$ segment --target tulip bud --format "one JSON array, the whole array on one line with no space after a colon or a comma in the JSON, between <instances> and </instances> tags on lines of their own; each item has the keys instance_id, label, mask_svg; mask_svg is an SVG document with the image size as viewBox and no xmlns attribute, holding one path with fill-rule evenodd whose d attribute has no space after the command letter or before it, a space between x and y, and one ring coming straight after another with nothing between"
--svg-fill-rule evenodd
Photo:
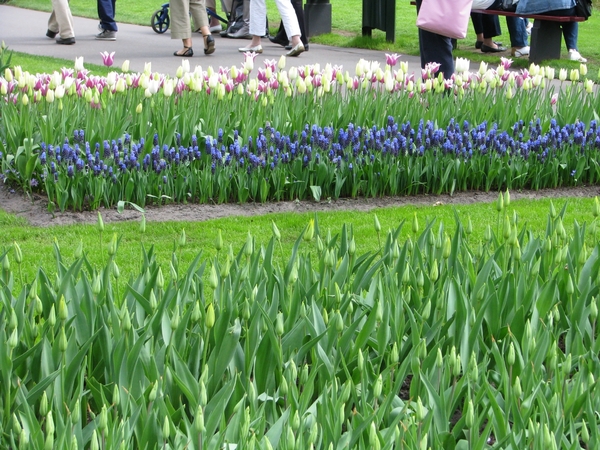
<instances>
[{"instance_id":1,"label":"tulip bud","mask_svg":"<svg viewBox=\"0 0 600 450\"><path fill-rule=\"evenodd\" d=\"M303 239L306 241L310 241L313 239L314 235L314 219L310 219L306 228L303 235Z\"/></svg>"},{"instance_id":2,"label":"tulip bud","mask_svg":"<svg viewBox=\"0 0 600 450\"><path fill-rule=\"evenodd\" d=\"M162 430L163 435L163 439L166 440L169 438L170 434L170 424L167 416L165 416L165 417Z\"/></svg>"},{"instance_id":3,"label":"tulip bud","mask_svg":"<svg viewBox=\"0 0 600 450\"><path fill-rule=\"evenodd\" d=\"M419 230L419 225L418 221L417 214L415 211L413 215L412 226L412 230L413 234L417 234Z\"/></svg>"},{"instance_id":4,"label":"tulip bud","mask_svg":"<svg viewBox=\"0 0 600 450\"><path fill-rule=\"evenodd\" d=\"M355 237L352 237L349 243L348 248L348 253L352 258L356 252L356 244L354 238Z\"/></svg>"},{"instance_id":5,"label":"tulip bud","mask_svg":"<svg viewBox=\"0 0 600 450\"><path fill-rule=\"evenodd\" d=\"M598 316L598 306L595 297L592 297L590 304L590 317L592 321L596 321L596 320Z\"/></svg>"},{"instance_id":6,"label":"tulip bud","mask_svg":"<svg viewBox=\"0 0 600 450\"><path fill-rule=\"evenodd\" d=\"M59 351L64 353L66 351L68 343L67 340L64 326L62 326L59 334L58 345Z\"/></svg>"},{"instance_id":7,"label":"tulip bud","mask_svg":"<svg viewBox=\"0 0 600 450\"><path fill-rule=\"evenodd\" d=\"M98 210L97 217L97 229L101 232L103 232L105 227L104 228L104 223L100 212Z\"/></svg>"},{"instance_id":8,"label":"tulip bud","mask_svg":"<svg viewBox=\"0 0 600 450\"><path fill-rule=\"evenodd\" d=\"M20 248L20 247L16 241L13 241L14 253L15 260L17 264L21 264L23 259L22 252Z\"/></svg>"},{"instance_id":9,"label":"tulip bud","mask_svg":"<svg viewBox=\"0 0 600 450\"><path fill-rule=\"evenodd\" d=\"M49 324L52 329L56 323L56 313L54 305L52 305L51 308L48 318L48 324Z\"/></svg>"},{"instance_id":10,"label":"tulip bud","mask_svg":"<svg viewBox=\"0 0 600 450\"><path fill-rule=\"evenodd\" d=\"M184 247L186 244L186 236L185 229L182 229L181 233L179 237L178 242L179 247Z\"/></svg>"},{"instance_id":11,"label":"tulip bud","mask_svg":"<svg viewBox=\"0 0 600 450\"><path fill-rule=\"evenodd\" d=\"M507 357L507 361L508 365L512 367L514 365L516 357L515 352L514 345L511 341L509 348Z\"/></svg>"},{"instance_id":12,"label":"tulip bud","mask_svg":"<svg viewBox=\"0 0 600 450\"><path fill-rule=\"evenodd\" d=\"M248 257L249 257L253 254L254 250L254 243L253 238L249 231L248 230L246 241L244 248L244 254Z\"/></svg>"},{"instance_id":13,"label":"tulip bud","mask_svg":"<svg viewBox=\"0 0 600 450\"><path fill-rule=\"evenodd\" d=\"M174 331L178 328L180 321L180 313L179 306L180 305L176 304L170 321L170 327L172 331Z\"/></svg>"},{"instance_id":14,"label":"tulip bud","mask_svg":"<svg viewBox=\"0 0 600 450\"><path fill-rule=\"evenodd\" d=\"M437 280L439 276L439 272L437 259L434 259L434 261L430 269L430 272L429 276L431 281L433 282L437 281Z\"/></svg>"},{"instance_id":15,"label":"tulip bud","mask_svg":"<svg viewBox=\"0 0 600 450\"><path fill-rule=\"evenodd\" d=\"M509 207L511 200L509 190L507 189L504 194L504 200L503 198L504 207L507 208Z\"/></svg>"},{"instance_id":16,"label":"tulip bud","mask_svg":"<svg viewBox=\"0 0 600 450\"><path fill-rule=\"evenodd\" d=\"M378 233L378 235L381 231L381 226L378 218L376 214L374 216L374 225L376 233Z\"/></svg>"},{"instance_id":17,"label":"tulip bud","mask_svg":"<svg viewBox=\"0 0 600 450\"><path fill-rule=\"evenodd\" d=\"M519 376L516 376L515 381L513 387L513 391L515 395L516 398L520 398L522 394L522 389L520 380Z\"/></svg>"},{"instance_id":18,"label":"tulip bud","mask_svg":"<svg viewBox=\"0 0 600 450\"><path fill-rule=\"evenodd\" d=\"M450 238L447 234L445 237L443 248L443 252L442 255L444 259L446 259L450 256L451 252L451 248L452 246Z\"/></svg>"},{"instance_id":19,"label":"tulip bud","mask_svg":"<svg viewBox=\"0 0 600 450\"><path fill-rule=\"evenodd\" d=\"M281 239L281 235L279 230L275 222L273 220L272 223L272 230L273 236L275 239L275 240L279 242Z\"/></svg>"},{"instance_id":20,"label":"tulip bud","mask_svg":"<svg viewBox=\"0 0 600 450\"><path fill-rule=\"evenodd\" d=\"M357 357L357 369L361 372L363 371L364 365L364 356L362 352L362 349L359 349Z\"/></svg>"},{"instance_id":21,"label":"tulip bud","mask_svg":"<svg viewBox=\"0 0 600 450\"><path fill-rule=\"evenodd\" d=\"M204 420L203 409L201 405L198 405L194 421L194 426L195 430L198 434L202 434L205 430Z\"/></svg>"},{"instance_id":22,"label":"tulip bud","mask_svg":"<svg viewBox=\"0 0 600 450\"><path fill-rule=\"evenodd\" d=\"M581 423L581 429L580 433L581 439L585 444L589 444L590 436L589 432L585 419L582 418Z\"/></svg>"},{"instance_id":23,"label":"tulip bud","mask_svg":"<svg viewBox=\"0 0 600 450\"><path fill-rule=\"evenodd\" d=\"M380 443L379 438L377 434L377 430L374 421L372 421L370 425L369 434L369 447L374 450L379 450L380 448Z\"/></svg>"},{"instance_id":24,"label":"tulip bud","mask_svg":"<svg viewBox=\"0 0 600 450\"><path fill-rule=\"evenodd\" d=\"M7 342L7 344L10 350L12 350L16 348L18 344L18 335L17 328L15 328L11 333Z\"/></svg>"},{"instance_id":25,"label":"tulip bud","mask_svg":"<svg viewBox=\"0 0 600 450\"><path fill-rule=\"evenodd\" d=\"M500 212L504 209L504 198L501 192L500 192L497 199L496 204L496 209L499 213Z\"/></svg>"},{"instance_id":26,"label":"tulip bud","mask_svg":"<svg viewBox=\"0 0 600 450\"><path fill-rule=\"evenodd\" d=\"M101 432L102 431L106 429L108 424L108 415L106 405L103 405L100 412L98 420L98 428Z\"/></svg>"},{"instance_id":27,"label":"tulip bud","mask_svg":"<svg viewBox=\"0 0 600 450\"><path fill-rule=\"evenodd\" d=\"M208 306L205 317L205 326L209 329L210 329L214 326L215 322L215 312L214 307L212 302Z\"/></svg>"},{"instance_id":28,"label":"tulip bud","mask_svg":"<svg viewBox=\"0 0 600 450\"><path fill-rule=\"evenodd\" d=\"M373 391L374 398L379 398L382 392L383 383L382 376L380 373L374 384Z\"/></svg>"},{"instance_id":29,"label":"tulip bud","mask_svg":"<svg viewBox=\"0 0 600 450\"><path fill-rule=\"evenodd\" d=\"M423 404L420 396L418 396L415 409L415 413L417 421L420 422L425 418L426 412L425 408Z\"/></svg>"},{"instance_id":30,"label":"tulip bud","mask_svg":"<svg viewBox=\"0 0 600 450\"><path fill-rule=\"evenodd\" d=\"M283 335L284 331L284 324L283 313L279 312L276 317L275 330L276 335L280 337Z\"/></svg>"},{"instance_id":31,"label":"tulip bud","mask_svg":"<svg viewBox=\"0 0 600 450\"><path fill-rule=\"evenodd\" d=\"M201 379L199 383L199 405L203 407L205 407L207 403L207 392L204 380Z\"/></svg>"},{"instance_id":32,"label":"tulip bud","mask_svg":"<svg viewBox=\"0 0 600 450\"><path fill-rule=\"evenodd\" d=\"M557 215L557 212L551 199L550 201L550 215L552 219L555 219Z\"/></svg>"},{"instance_id":33,"label":"tulip bud","mask_svg":"<svg viewBox=\"0 0 600 450\"><path fill-rule=\"evenodd\" d=\"M54 436L55 430L55 425L54 423L52 410L49 410L46 416L46 421L45 428L46 436Z\"/></svg>"},{"instance_id":34,"label":"tulip bud","mask_svg":"<svg viewBox=\"0 0 600 450\"><path fill-rule=\"evenodd\" d=\"M467 427L468 428L469 428L473 427L474 421L474 410L473 403L471 399L469 399L467 405L467 407L465 417L465 423Z\"/></svg>"},{"instance_id":35,"label":"tulip bud","mask_svg":"<svg viewBox=\"0 0 600 450\"><path fill-rule=\"evenodd\" d=\"M158 381L157 381L153 383L151 391L150 390L149 396L148 398L149 402L153 402L156 400L158 391Z\"/></svg>"}]
</instances>

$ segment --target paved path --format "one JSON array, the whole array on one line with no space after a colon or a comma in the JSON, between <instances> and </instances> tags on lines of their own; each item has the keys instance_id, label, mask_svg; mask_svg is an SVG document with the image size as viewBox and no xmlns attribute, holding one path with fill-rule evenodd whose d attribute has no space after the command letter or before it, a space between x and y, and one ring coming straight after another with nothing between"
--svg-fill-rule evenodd
<instances>
[{"instance_id":1,"label":"paved path","mask_svg":"<svg viewBox=\"0 0 600 450\"><path fill-rule=\"evenodd\" d=\"M54 40L45 36L49 13L29 10L0 4L0 41L4 41L10 49L20 52L46 56L52 56L74 61L76 57L84 56L84 62L102 65L102 60L100 56L101 51L115 52L115 66L119 68L124 60L129 59L131 71L143 71L146 62L152 62L152 71L174 75L183 58L174 57L173 52L181 48L181 41L170 39L170 30L163 34L156 34L150 26L142 26L119 23L119 30L116 41L108 42L95 40L94 36L97 31L98 20L74 17L76 44L71 46L57 45ZM287 67L318 63L323 67L327 63L339 65L353 74L360 58L385 64L385 52L352 48L341 48L315 44L310 44L310 50L295 58L288 58ZM199 66L216 68L223 66L240 65L244 59L237 49L248 44L249 40L228 39L215 35L216 51L213 55L205 56L203 52L203 42L200 34L193 34L195 57L189 58L191 67ZM277 59L286 52L282 47L272 44L264 37L263 42L264 53L255 60L255 67L261 67L263 59ZM401 60L409 62L409 72L419 73L419 57L402 55Z\"/></svg>"}]
</instances>

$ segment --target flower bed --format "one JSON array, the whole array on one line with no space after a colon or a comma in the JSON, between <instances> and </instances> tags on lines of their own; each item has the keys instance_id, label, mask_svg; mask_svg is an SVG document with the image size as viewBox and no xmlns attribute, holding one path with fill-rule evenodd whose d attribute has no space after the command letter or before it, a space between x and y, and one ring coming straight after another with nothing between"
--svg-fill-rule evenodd
<instances>
[{"instance_id":1,"label":"flower bed","mask_svg":"<svg viewBox=\"0 0 600 450\"><path fill-rule=\"evenodd\" d=\"M435 76L436 66L431 66L417 79L391 54L384 69L375 63L359 62L354 77L337 66L285 68L285 61L267 61L252 79L253 57L249 55L241 67L202 70L181 66L175 79L152 73L149 66L144 73L113 72L104 78L91 75L78 60L75 69L33 76L17 68L0 79L0 137L3 177L27 190L47 193L50 207L65 210L111 206L122 200L144 205L149 202L235 202L392 195L408 195L419 192L449 193L465 189L544 188L596 182L598 178L597 151L600 145L595 117L599 96L592 80L546 87L554 78L553 69L534 67L520 73L510 72L507 59L495 70L482 65L478 73L470 73L462 60L457 74L449 81ZM569 74L574 81L587 72L584 65ZM567 80L567 71L560 71L558 80Z\"/></svg>"},{"instance_id":2,"label":"flower bed","mask_svg":"<svg viewBox=\"0 0 600 450\"><path fill-rule=\"evenodd\" d=\"M69 266L56 243L56 278L40 268L33 283L24 283L19 265L24 260L16 243L14 249L15 271L3 256L0 282L10 286L21 281L14 295L6 288L0 298L0 419L2 448L275 448L413 448L542 448L598 448L600 441L598 380L598 249L586 250L584 225L567 232L563 224L564 214L551 207L546 234L536 238L507 214L496 236L494 224L476 224L486 229L484 242L468 241L474 225L457 223L453 235L429 222L423 231L415 214L410 239L398 242L401 226L383 235L380 253L358 255L351 227L345 227L335 236L320 233L318 222L310 222L288 256L279 255L279 230L273 225L273 238L261 249L250 234L240 251L219 252L215 259L203 260L200 253L188 267L178 265L177 249L186 244L183 232L170 259L170 279L166 278L152 250L141 252L140 270L127 281L120 279L117 264L119 241L115 235L108 246L109 259L101 268L93 268L81 250ZM374 240L382 233L376 219Z\"/></svg>"}]
</instances>

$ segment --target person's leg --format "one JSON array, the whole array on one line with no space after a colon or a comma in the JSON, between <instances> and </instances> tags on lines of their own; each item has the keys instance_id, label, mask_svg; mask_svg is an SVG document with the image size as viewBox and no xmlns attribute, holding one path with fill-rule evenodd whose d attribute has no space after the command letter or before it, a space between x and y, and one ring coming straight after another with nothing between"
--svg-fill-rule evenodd
<instances>
[{"instance_id":1,"label":"person's leg","mask_svg":"<svg viewBox=\"0 0 600 450\"><path fill-rule=\"evenodd\" d=\"M562 24L563 38L564 36L565 43L568 51L574 50L578 50L577 41L578 43L578 22L568 22Z\"/></svg>"},{"instance_id":2,"label":"person's leg","mask_svg":"<svg viewBox=\"0 0 600 450\"><path fill-rule=\"evenodd\" d=\"M267 12L265 0L251 0L249 7L249 32L252 37L252 41L248 47L244 47L244 49L259 48L262 50L261 41L261 37L264 33L265 21L266 23ZM240 51L244 51L241 48Z\"/></svg>"},{"instance_id":3,"label":"person's leg","mask_svg":"<svg viewBox=\"0 0 600 450\"><path fill-rule=\"evenodd\" d=\"M506 21L509 32L512 47L511 54L516 57L529 55L528 36L525 23L520 17L506 17Z\"/></svg>"},{"instance_id":4,"label":"person's leg","mask_svg":"<svg viewBox=\"0 0 600 450\"><path fill-rule=\"evenodd\" d=\"M48 23L48 27L47 34L46 34L49 38L53 38L58 34L59 30L59 25L56 19L56 14L54 10L55 9L53 9L49 18Z\"/></svg>"},{"instance_id":5,"label":"person's leg","mask_svg":"<svg viewBox=\"0 0 600 450\"><path fill-rule=\"evenodd\" d=\"M191 28L189 11L189 0L170 0L171 39L181 39L183 44L183 49L174 53L175 56L193 56L191 33Z\"/></svg>"},{"instance_id":6,"label":"person's leg","mask_svg":"<svg viewBox=\"0 0 600 450\"><path fill-rule=\"evenodd\" d=\"M105 30L112 31L118 31L117 25L114 19L115 3L113 0L97 0L97 5L98 15L101 23L101 27Z\"/></svg>"},{"instance_id":7,"label":"person's leg","mask_svg":"<svg viewBox=\"0 0 600 450\"><path fill-rule=\"evenodd\" d=\"M454 61L452 53L452 43L450 38L423 30L419 28L419 39L421 66L423 68L429 63L434 62L440 64L440 71L444 74L444 78L449 79L454 72ZM421 5L421 0L416 0L417 6L418 11Z\"/></svg>"},{"instance_id":8,"label":"person's leg","mask_svg":"<svg viewBox=\"0 0 600 450\"><path fill-rule=\"evenodd\" d=\"M68 0L52 0L53 12L56 22L58 25L58 31L60 38L65 39L70 39L74 38L74 32L73 21L69 5Z\"/></svg>"},{"instance_id":9,"label":"person's leg","mask_svg":"<svg viewBox=\"0 0 600 450\"><path fill-rule=\"evenodd\" d=\"M483 38L481 48L482 52L486 53L495 52L501 52L506 51L506 47L499 45L492 39L495 37L501 35L501 30L498 16L496 15L482 14Z\"/></svg>"},{"instance_id":10,"label":"person's leg","mask_svg":"<svg viewBox=\"0 0 600 450\"><path fill-rule=\"evenodd\" d=\"M208 16L206 10L205 0L189 0L189 6L195 30L200 30L203 36L204 44L204 54L210 54L214 53L215 47L215 43L210 31Z\"/></svg>"},{"instance_id":11,"label":"person's leg","mask_svg":"<svg viewBox=\"0 0 600 450\"><path fill-rule=\"evenodd\" d=\"M308 37L306 33L305 24L305 19L303 9L303 0L292 0L292 5L294 9L300 29L301 37L301 41L306 49L308 45Z\"/></svg>"},{"instance_id":12,"label":"person's leg","mask_svg":"<svg viewBox=\"0 0 600 450\"><path fill-rule=\"evenodd\" d=\"M291 2L288 0L276 0L276 4L286 31L286 33L290 40L291 45L294 47L301 43L301 38L300 40L301 33L299 23L294 9Z\"/></svg>"}]
</instances>

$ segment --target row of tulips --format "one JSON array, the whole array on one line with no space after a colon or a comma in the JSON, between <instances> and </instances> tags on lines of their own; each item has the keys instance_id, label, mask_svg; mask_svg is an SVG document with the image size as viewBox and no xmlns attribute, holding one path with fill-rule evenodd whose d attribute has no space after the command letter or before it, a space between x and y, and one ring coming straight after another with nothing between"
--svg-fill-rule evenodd
<instances>
[{"instance_id":1,"label":"row of tulips","mask_svg":"<svg viewBox=\"0 0 600 450\"><path fill-rule=\"evenodd\" d=\"M159 136L136 142L127 134L121 139L90 145L84 130L76 130L72 139L52 145L43 142L38 146L28 140L14 155L7 155L3 167L5 178L27 190L46 193L51 208L60 210L111 207L122 201L144 206L148 203L177 202L258 202L301 199L336 199L343 197L452 193L465 190L538 189L596 183L600 181L600 130L595 120L587 125L582 122L560 126L553 118L547 130L543 129L540 120L526 124L521 120L507 130L500 130L496 124L484 123L477 125L452 121L443 128L436 127L432 122L398 123L390 116L384 126L365 128L353 125L340 129L305 126L300 133L285 135L271 126L259 129L257 136L242 137L236 130L229 145L221 129L215 137L207 136L203 141L194 136L184 146L182 136L177 133L175 147L160 143Z\"/></svg>"},{"instance_id":2,"label":"row of tulips","mask_svg":"<svg viewBox=\"0 0 600 450\"><path fill-rule=\"evenodd\" d=\"M532 65L529 70L509 71L511 61L506 59L495 69L482 64L477 72L470 72L468 62L457 61L458 72L448 81L436 75L438 67L431 65L417 76L408 72L408 63L399 61L398 55L389 55L385 67L376 62L359 61L353 74L341 67L312 65L287 68L285 59L265 61L265 67L255 69L253 55L249 54L242 65L203 70L199 65L192 69L186 60L173 77L153 72L149 63L143 73L130 73L126 67L105 77L96 76L85 69L82 60L77 61L74 69L67 68L50 74L31 74L18 67L7 69L0 78L0 151L13 155L26 139L48 142L71 135L76 130L84 129L92 145L106 138L115 139L128 133L136 140L157 132L168 146L174 145L177 132L187 143L194 133L200 137L221 128L228 142L233 139L234 129L245 135L255 135L266 122L287 135L299 130L307 123L340 128L352 123L362 126L380 125L389 114L416 123L421 119L446 124L452 119L480 123L486 120L497 122L502 130L521 120L540 119L546 130L554 116L562 125L580 120L589 123L597 112L598 90L585 65L570 72Z\"/></svg>"},{"instance_id":3,"label":"row of tulips","mask_svg":"<svg viewBox=\"0 0 600 450\"><path fill-rule=\"evenodd\" d=\"M338 234L322 233L317 220L311 220L287 257L278 253L280 232L274 223L272 240L259 248L251 234L236 254L218 235L216 258L206 261L200 253L188 267L179 267L176 251L187 243L183 232L169 261L157 261L152 249L141 249L140 271L123 282L117 267L120 241L115 237L109 242L105 267L92 267L81 248L72 263L67 263L56 244L56 277L49 277L41 266L34 280L22 281L19 268L24 259L18 244L0 257L0 447L13 449L76 448L273 449L425 449L432 448L489 449L493 448L564 449L596 448L600 445L599 342L597 329L600 262L598 245L588 252L583 224L568 232L562 223L567 211L551 208L545 235L535 236L505 209L510 199L499 197L502 226L486 225L483 242L470 242L473 224L457 222L452 236L441 223L428 222L423 229L415 213L411 237L399 243L401 225L385 233L375 216L375 239L380 239L380 252L358 255L351 226L344 226Z\"/></svg>"}]
</instances>

